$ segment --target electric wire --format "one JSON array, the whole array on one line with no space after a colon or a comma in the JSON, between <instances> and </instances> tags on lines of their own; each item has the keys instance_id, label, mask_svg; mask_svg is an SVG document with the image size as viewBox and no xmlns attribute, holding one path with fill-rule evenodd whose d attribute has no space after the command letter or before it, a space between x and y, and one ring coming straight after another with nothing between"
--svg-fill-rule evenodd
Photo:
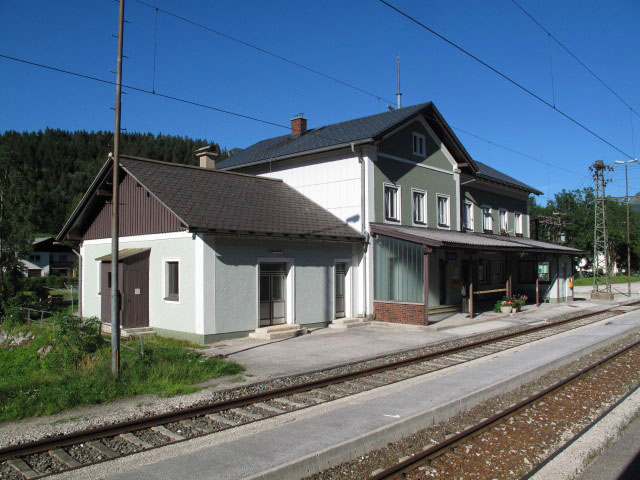
<instances>
[{"instance_id":1,"label":"electric wire","mask_svg":"<svg viewBox=\"0 0 640 480\"><path fill-rule=\"evenodd\" d=\"M379 100L383 100L389 103L393 102L380 96L332 76L321 72L313 68L286 57L230 35L193 20L159 7L143 0L134 0L138 3L190 24L227 39L283 61L335 82Z\"/></svg>"},{"instance_id":2,"label":"electric wire","mask_svg":"<svg viewBox=\"0 0 640 480\"><path fill-rule=\"evenodd\" d=\"M159 97L170 100L215 111L221 113L230 115L289 130L289 126L248 115L235 112L199 102L178 97L122 83L122 87L136 92ZM0 53L0 58L52 71L109 85L116 85L116 82L85 74L24 59L3 54ZM545 161L528 154L519 151L454 126L451 127L463 133L508 151L569 173L581 176L582 174ZM338 140L310 130L306 133L322 138L325 138L332 141L338 142ZM428 115L424 115L432 120L438 120Z\"/></svg>"},{"instance_id":3,"label":"electric wire","mask_svg":"<svg viewBox=\"0 0 640 480\"><path fill-rule=\"evenodd\" d=\"M378 110L380 113L381 107L380 102L383 100L388 103L393 104L394 102L381 96L363 89L352 84L347 83L312 68L289 59L279 54L264 49L244 40L228 35L210 27L170 11L161 8L151 3L144 0L135 0L136 2L149 8L155 9L156 13L159 11L180 20L184 22L205 30L266 54L287 62L328 79L332 80L373 97L378 100ZM486 142L490 145L493 144L501 148L511 152L534 160L566 172L581 176L582 174L547 162L497 143L493 141L451 125L452 128ZM553 86L553 70L552 72L552 88ZM492 162L490 157L489 163Z\"/></svg>"},{"instance_id":4,"label":"electric wire","mask_svg":"<svg viewBox=\"0 0 640 480\"><path fill-rule=\"evenodd\" d=\"M547 34L551 38L573 58L591 74L595 78L635 114L640 116L640 114L627 102L606 83L568 48L523 7L515 0L511 0L518 8Z\"/></svg>"},{"instance_id":5,"label":"electric wire","mask_svg":"<svg viewBox=\"0 0 640 480\"><path fill-rule=\"evenodd\" d=\"M623 155L628 158L632 158L630 155L570 115L559 109L549 102L531 90L489 64L464 48L450 40L410 15L384 0L377 0L399 14L442 40L456 49L482 65L502 78L545 105L606 144Z\"/></svg>"}]
</instances>

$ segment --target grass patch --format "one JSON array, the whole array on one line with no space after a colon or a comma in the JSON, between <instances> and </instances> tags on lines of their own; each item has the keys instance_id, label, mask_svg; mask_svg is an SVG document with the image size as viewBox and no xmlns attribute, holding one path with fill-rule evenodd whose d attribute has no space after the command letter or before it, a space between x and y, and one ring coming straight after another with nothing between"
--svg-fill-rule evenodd
<instances>
[{"instance_id":1,"label":"grass patch","mask_svg":"<svg viewBox=\"0 0 640 480\"><path fill-rule=\"evenodd\" d=\"M574 283L575 286L589 286L593 285L593 277L581 277L579 278L575 278ZM625 276L621 276L611 276L610 280L612 284L627 283L629 277ZM631 275L631 282L640 282L640 276L636 275Z\"/></svg>"},{"instance_id":2,"label":"grass patch","mask_svg":"<svg viewBox=\"0 0 640 480\"><path fill-rule=\"evenodd\" d=\"M70 341L77 341L71 333L64 337L50 327L32 324L28 327L19 325L12 330L13 335L30 330L34 335L33 339L19 346L13 346L6 342L0 345L0 422L34 416L52 414L74 406L106 403L115 399L140 394L154 394L169 396L194 392L200 389L196 384L215 377L239 374L244 369L237 364L217 358L204 356L195 350L196 345L184 341L152 336L144 339L144 357L140 353L139 339L124 340L122 344L132 347L121 349L121 377L117 382L110 374L111 360L110 344L99 338L96 347L80 350L68 346ZM48 354L42 355L42 348L52 347Z\"/></svg>"}]
</instances>

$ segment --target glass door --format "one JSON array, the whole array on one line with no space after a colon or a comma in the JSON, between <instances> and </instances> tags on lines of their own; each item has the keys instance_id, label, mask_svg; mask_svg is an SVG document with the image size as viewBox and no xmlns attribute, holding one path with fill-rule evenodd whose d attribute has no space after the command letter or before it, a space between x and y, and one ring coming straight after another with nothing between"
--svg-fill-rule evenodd
<instances>
[{"instance_id":1,"label":"glass door","mask_svg":"<svg viewBox=\"0 0 640 480\"><path fill-rule=\"evenodd\" d=\"M282 263L260 263L259 283L260 293L260 327L282 324L286 324L286 264Z\"/></svg>"},{"instance_id":2,"label":"glass door","mask_svg":"<svg viewBox=\"0 0 640 480\"><path fill-rule=\"evenodd\" d=\"M341 318L345 317L345 283L346 267L345 263L341 262L335 264L335 318Z\"/></svg>"}]
</instances>

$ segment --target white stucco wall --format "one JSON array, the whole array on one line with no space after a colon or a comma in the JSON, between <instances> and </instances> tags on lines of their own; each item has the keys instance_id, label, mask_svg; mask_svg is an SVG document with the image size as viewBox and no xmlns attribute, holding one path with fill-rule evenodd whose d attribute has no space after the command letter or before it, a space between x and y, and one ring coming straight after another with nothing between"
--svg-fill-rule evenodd
<instances>
[{"instance_id":1,"label":"white stucco wall","mask_svg":"<svg viewBox=\"0 0 640 480\"><path fill-rule=\"evenodd\" d=\"M199 316L200 322L196 322L196 294L197 272L202 285L204 280L202 267L196 268L196 237L189 232L181 232L133 237L121 237L120 242L120 249L133 248L151 248L149 262L149 316L150 326L159 328L204 334L204 315ZM110 238L84 241L81 247L83 273L82 296L83 315L87 317L94 316L100 317L101 310L100 281L100 263L94 259L112 252ZM173 302L164 300L165 295L164 286L165 277L164 264L168 260L179 260L179 301Z\"/></svg>"},{"instance_id":2,"label":"white stucco wall","mask_svg":"<svg viewBox=\"0 0 640 480\"><path fill-rule=\"evenodd\" d=\"M352 243L314 242L299 242L287 240L259 240L217 237L214 241L216 254L215 269L215 304L216 326L215 333L223 333L255 330L258 326L258 261L285 262L289 264L288 281L292 281L292 290L288 289L287 308L292 308L288 321L301 325L326 322L333 320L334 310L334 262L353 259ZM357 267L352 264L348 286L352 298L357 284L353 279L357 274Z\"/></svg>"}]
</instances>

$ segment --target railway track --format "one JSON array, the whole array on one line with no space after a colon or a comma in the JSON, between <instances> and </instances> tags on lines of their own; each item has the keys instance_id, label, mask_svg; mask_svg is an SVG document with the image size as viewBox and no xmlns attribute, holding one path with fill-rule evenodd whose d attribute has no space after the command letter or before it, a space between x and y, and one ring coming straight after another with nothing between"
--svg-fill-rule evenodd
<instances>
[{"instance_id":1,"label":"railway track","mask_svg":"<svg viewBox=\"0 0 640 480\"><path fill-rule=\"evenodd\" d=\"M602 311L589 313L549 324L539 325L523 330L427 354L412 357L304 383L172 412L29 442L0 449L0 477L13 480L34 479L75 469L198 437L349 396L464 363L597 322L630 311L619 306ZM626 306L638 306L639 301Z\"/></svg>"},{"instance_id":2,"label":"railway track","mask_svg":"<svg viewBox=\"0 0 640 480\"><path fill-rule=\"evenodd\" d=\"M636 341L572 374L534 395L432 446L426 447L422 451L372 475L369 480L441 478L530 478L547 460L536 466L526 458L525 472L518 472L518 458L519 443L529 446L539 440L545 441L553 427L562 421L570 423L584 415L583 404L578 403L571 408L565 408L568 402L574 403L599 397L601 393L590 384L595 380L611 381L613 373L606 369L610 364L620 361L621 357L635 355L632 361L637 366L640 362L640 341ZM621 402L640 387L636 385L632 390L623 395L594 420L574 435L570 443L616 407ZM624 372L626 366L618 364L619 370L613 374ZM502 465L491 465L495 461L512 462ZM575 391L583 388L583 397L575 395ZM526 454L529 458L533 457L531 448ZM476 470L477 458L482 462ZM586 385L575 385L583 380Z\"/></svg>"}]
</instances>

